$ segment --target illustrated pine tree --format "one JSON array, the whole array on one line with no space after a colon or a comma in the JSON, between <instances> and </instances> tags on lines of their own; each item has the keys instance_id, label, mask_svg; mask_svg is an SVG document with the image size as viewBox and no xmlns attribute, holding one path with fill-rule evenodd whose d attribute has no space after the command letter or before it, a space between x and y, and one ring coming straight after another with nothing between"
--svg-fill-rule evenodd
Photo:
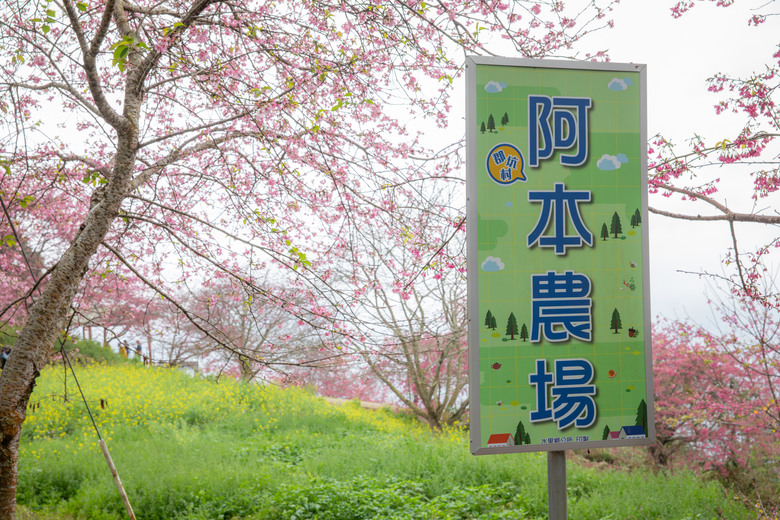
<instances>
[{"instance_id":1,"label":"illustrated pine tree","mask_svg":"<svg viewBox=\"0 0 780 520\"><path fill-rule=\"evenodd\" d=\"M630 223L631 227L634 228L638 225L638 223L636 219L636 214L634 214L631 216Z\"/></svg>"},{"instance_id":2,"label":"illustrated pine tree","mask_svg":"<svg viewBox=\"0 0 780 520\"><path fill-rule=\"evenodd\" d=\"M606 425L603 431L602 438L602 440L607 440L609 437L610 431L611 431L608 425Z\"/></svg>"},{"instance_id":3,"label":"illustrated pine tree","mask_svg":"<svg viewBox=\"0 0 780 520\"><path fill-rule=\"evenodd\" d=\"M508 124L509 123L509 119L508 112L507 114L506 111L501 120L501 125L504 126Z\"/></svg>"},{"instance_id":4,"label":"illustrated pine tree","mask_svg":"<svg viewBox=\"0 0 780 520\"><path fill-rule=\"evenodd\" d=\"M491 328L493 316L490 310L488 310L485 317L485 321L484 323L487 328Z\"/></svg>"},{"instance_id":5,"label":"illustrated pine tree","mask_svg":"<svg viewBox=\"0 0 780 520\"><path fill-rule=\"evenodd\" d=\"M526 432L524 438L524 444L528 445L531 444L531 440L530 435L528 432Z\"/></svg>"},{"instance_id":6,"label":"illustrated pine tree","mask_svg":"<svg viewBox=\"0 0 780 520\"><path fill-rule=\"evenodd\" d=\"M609 236L609 232L606 223L603 223L602 226L600 235L603 240L606 241Z\"/></svg>"},{"instance_id":7,"label":"illustrated pine tree","mask_svg":"<svg viewBox=\"0 0 780 520\"><path fill-rule=\"evenodd\" d=\"M520 331L520 335L521 339L525 342L528 339L529 335L528 329L525 323L521 327Z\"/></svg>"},{"instance_id":8,"label":"illustrated pine tree","mask_svg":"<svg viewBox=\"0 0 780 520\"><path fill-rule=\"evenodd\" d=\"M492 316L491 318L491 322L490 327L492 330L496 330L497 326L497 324L495 316Z\"/></svg>"},{"instance_id":9,"label":"illustrated pine tree","mask_svg":"<svg viewBox=\"0 0 780 520\"><path fill-rule=\"evenodd\" d=\"M614 238L617 239L619 234L622 234L622 226L620 218L617 212L615 212L612 217L611 225L610 228L610 232L614 234Z\"/></svg>"},{"instance_id":10,"label":"illustrated pine tree","mask_svg":"<svg viewBox=\"0 0 780 520\"><path fill-rule=\"evenodd\" d=\"M516 431L514 436L515 444L519 445L523 444L527 433L525 430L524 424L520 420L517 425Z\"/></svg>"},{"instance_id":11,"label":"illustrated pine tree","mask_svg":"<svg viewBox=\"0 0 780 520\"><path fill-rule=\"evenodd\" d=\"M634 423L638 426L641 426L647 434L648 429L647 418L647 405L644 399L642 399L639 404L637 410L636 422Z\"/></svg>"},{"instance_id":12,"label":"illustrated pine tree","mask_svg":"<svg viewBox=\"0 0 780 520\"><path fill-rule=\"evenodd\" d=\"M483 134L486 133L486 126L484 120L481 124L480 128L480 132Z\"/></svg>"},{"instance_id":13,"label":"illustrated pine tree","mask_svg":"<svg viewBox=\"0 0 780 520\"><path fill-rule=\"evenodd\" d=\"M610 328L613 329L617 335L622 328L622 324L620 315L618 310L615 308L612 314Z\"/></svg>"},{"instance_id":14,"label":"illustrated pine tree","mask_svg":"<svg viewBox=\"0 0 780 520\"><path fill-rule=\"evenodd\" d=\"M510 339L513 340L515 339L515 335L519 334L518 325L515 316L511 312L507 322L506 330L505 334L510 336Z\"/></svg>"},{"instance_id":15,"label":"illustrated pine tree","mask_svg":"<svg viewBox=\"0 0 780 520\"><path fill-rule=\"evenodd\" d=\"M488 132L493 133L496 127L494 119L494 117L491 113L488 118L487 126Z\"/></svg>"},{"instance_id":16,"label":"illustrated pine tree","mask_svg":"<svg viewBox=\"0 0 780 520\"><path fill-rule=\"evenodd\" d=\"M637 208L634 213L635 221L636 219L636 224L637 226L641 225L642 220L641 219L641 214L639 208Z\"/></svg>"}]
</instances>

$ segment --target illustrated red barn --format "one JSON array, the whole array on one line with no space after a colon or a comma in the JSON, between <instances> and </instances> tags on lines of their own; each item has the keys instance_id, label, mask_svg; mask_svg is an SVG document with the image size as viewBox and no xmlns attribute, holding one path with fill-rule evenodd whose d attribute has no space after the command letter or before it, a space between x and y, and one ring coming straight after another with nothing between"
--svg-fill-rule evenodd
<instances>
[{"instance_id":1,"label":"illustrated red barn","mask_svg":"<svg viewBox=\"0 0 780 520\"><path fill-rule=\"evenodd\" d=\"M500 447L511 446L515 445L513 437L510 433L506 433L502 434L492 434L489 438L487 443L487 447Z\"/></svg>"}]
</instances>

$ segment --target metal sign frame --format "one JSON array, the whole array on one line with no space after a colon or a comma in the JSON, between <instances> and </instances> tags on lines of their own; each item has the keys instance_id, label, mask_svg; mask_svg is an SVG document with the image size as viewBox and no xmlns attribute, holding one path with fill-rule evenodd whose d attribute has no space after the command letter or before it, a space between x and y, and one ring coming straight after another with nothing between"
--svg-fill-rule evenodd
<instances>
[{"instance_id":1,"label":"metal sign frame","mask_svg":"<svg viewBox=\"0 0 780 520\"><path fill-rule=\"evenodd\" d=\"M646 65L482 57L466 58L467 103L467 243L471 452L475 455L645 445L655 442L651 339L647 166Z\"/></svg>"}]
</instances>

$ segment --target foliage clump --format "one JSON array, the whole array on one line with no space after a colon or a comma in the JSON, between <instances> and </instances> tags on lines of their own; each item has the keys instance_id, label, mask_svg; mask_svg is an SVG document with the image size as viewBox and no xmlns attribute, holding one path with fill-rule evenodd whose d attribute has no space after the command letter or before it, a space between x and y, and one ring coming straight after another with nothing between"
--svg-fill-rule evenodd
<instances>
[{"instance_id":1,"label":"foliage clump","mask_svg":"<svg viewBox=\"0 0 780 520\"><path fill-rule=\"evenodd\" d=\"M384 410L366 410L354 405L334 406L302 389L254 385L234 380L193 377L173 369L151 368L131 363L120 365L91 364L77 370L100 427L138 517L153 520L196 519L319 519L345 520L361 518L412 519L539 519L547 517L545 455L536 453L513 456L472 457L463 430L447 429L434 435L428 427ZM63 372L54 366L45 370L32 398L36 408L29 411L29 432L22 442L19 500L25 507L78 519L118 520L126 516L82 404L71 394L64 400ZM706 517L714 507L731 519L753 518L740 502L724 498L723 489L684 471L673 477L644 471L598 471L575 462L569 466L570 512L581 520L598 519L610 514L627 519L642 511L645 518Z\"/></svg>"}]
</instances>

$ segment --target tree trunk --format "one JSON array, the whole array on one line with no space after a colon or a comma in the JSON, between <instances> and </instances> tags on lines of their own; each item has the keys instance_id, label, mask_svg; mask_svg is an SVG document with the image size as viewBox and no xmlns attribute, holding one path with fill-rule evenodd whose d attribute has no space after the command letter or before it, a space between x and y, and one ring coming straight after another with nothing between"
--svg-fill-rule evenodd
<instances>
[{"instance_id":1,"label":"tree trunk","mask_svg":"<svg viewBox=\"0 0 780 520\"><path fill-rule=\"evenodd\" d=\"M26 410L29 399L40 371L47 362L58 336L64 329L69 310L91 258L106 235L117 214L126 193L135 160L137 133L134 126L120 136L118 149L113 173L105 189L99 189L94 192L90 211L76 236L53 270L44 291L31 308L29 315L0 378L0 520L14 520L16 516L16 498L19 444L22 424L26 418Z\"/></svg>"}]
</instances>

